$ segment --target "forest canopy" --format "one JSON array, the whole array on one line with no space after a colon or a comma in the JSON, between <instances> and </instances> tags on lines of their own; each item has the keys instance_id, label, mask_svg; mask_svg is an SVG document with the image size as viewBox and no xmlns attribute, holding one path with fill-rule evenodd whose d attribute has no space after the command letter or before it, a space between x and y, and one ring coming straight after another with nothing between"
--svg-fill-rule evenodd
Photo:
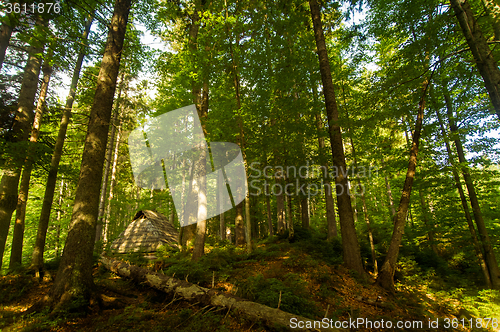
<instances>
[{"instance_id":1,"label":"forest canopy","mask_svg":"<svg viewBox=\"0 0 500 332\"><path fill-rule=\"evenodd\" d=\"M492 0L276 1L164 0L62 1L0 2L0 270L4 275L23 267L41 273L48 261L57 260L59 268L55 282L42 304L58 311L69 301L81 298L88 302L94 294L92 271L96 257L105 252L140 210L156 210L179 230L179 250L196 262L209 252L206 246L234 245L251 254L265 238L299 242L305 233L320 237L327 246L337 246L342 255L340 264L357 275L360 282L373 284L392 294L405 287L404 271L412 262L428 269L449 269L466 275L456 288L500 289L499 157L500 81L500 6ZM233 160L242 173L234 173L224 166ZM159 145L169 145L169 151L155 154ZM166 133L176 133L176 140L169 140ZM187 113L174 119L180 108Z\"/></svg>"}]
</instances>

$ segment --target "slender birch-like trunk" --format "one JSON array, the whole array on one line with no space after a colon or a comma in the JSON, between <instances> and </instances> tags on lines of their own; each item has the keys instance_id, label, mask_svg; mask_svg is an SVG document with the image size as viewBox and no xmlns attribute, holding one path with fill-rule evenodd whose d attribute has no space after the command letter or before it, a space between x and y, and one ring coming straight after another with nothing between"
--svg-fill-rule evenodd
<instances>
[{"instance_id":1,"label":"slender birch-like trunk","mask_svg":"<svg viewBox=\"0 0 500 332\"><path fill-rule=\"evenodd\" d=\"M457 127L451 106L451 101L447 95L449 102L447 102L447 113L450 130L457 152L459 161L461 165L462 174L464 178L467 190L469 194L469 198L472 208L473 215L476 223L483 249L485 259L493 288L500 288L500 273L497 261L486 226L484 221L479 202L473 181L466 164L465 153L460 139L458 135L458 127Z\"/></svg>"},{"instance_id":2,"label":"slender birch-like trunk","mask_svg":"<svg viewBox=\"0 0 500 332\"><path fill-rule=\"evenodd\" d=\"M44 41L37 40L33 36L28 54L28 60L24 69L24 73L18 101L17 109L11 133L12 137L11 141L16 143L26 142L30 135L34 116L33 111L38 84L38 80L42 63L42 54L44 47ZM7 237L9 231L12 215L17 206L18 194L18 187L22 169L27 153L26 148L20 145L15 157L5 163L3 167L3 174L0 183L0 267L1 269ZM45 29L49 22L39 16L36 22L36 29Z\"/></svg>"},{"instance_id":3,"label":"slender birch-like trunk","mask_svg":"<svg viewBox=\"0 0 500 332\"><path fill-rule=\"evenodd\" d=\"M36 144L38 140L40 132L40 126L45 106L45 102L52 73L52 68L49 63L51 58L49 56L45 61L43 67L43 79L38 101L30 139L30 145L28 148L27 157L24 166L18 196L18 201L16 209L15 221L12 244L9 268L12 269L17 266L22 264L22 256L24 233L25 226L26 208L28 198L30 181L34 162L34 144Z\"/></svg>"},{"instance_id":4,"label":"slender birch-like trunk","mask_svg":"<svg viewBox=\"0 0 500 332\"><path fill-rule=\"evenodd\" d=\"M442 135L444 139L448 157L448 161L451 166L454 181L460 197L462 206L471 237L473 242L474 250L483 274L487 287L492 288L491 280L485 258L478 240L477 235L467 201L461 182L459 174L455 166L455 160L450 146L449 139L438 109L436 107L436 113ZM447 107L451 107L451 99L445 94L445 100Z\"/></svg>"},{"instance_id":5,"label":"slender birch-like trunk","mask_svg":"<svg viewBox=\"0 0 500 332\"><path fill-rule=\"evenodd\" d=\"M399 252L399 248L401 243L408 213L410 206L410 198L415 175L416 171L417 159L421 133L422 129L425 105L425 99L429 84L429 79L425 79L423 83L423 90L419 105L414 133L413 134L408 167L401 198L394 220L394 227L392 236L387 255L381 268L376 282L382 287L394 293L394 275Z\"/></svg>"},{"instance_id":6,"label":"slender birch-like trunk","mask_svg":"<svg viewBox=\"0 0 500 332\"><path fill-rule=\"evenodd\" d=\"M50 215L57 181L57 177L59 165L62 156L63 148L67 130L70 120L72 108L80 74L81 68L86 52L85 46L81 46L75 66L70 87L70 91L66 102L53 153L47 179L43 202L37 232L34 250L33 250L31 266L36 269L42 268L43 262L43 257L47 231L50 219ZM87 20L85 28L82 34L82 42L85 43L87 41L93 19L91 15Z\"/></svg>"},{"instance_id":7,"label":"slender birch-like trunk","mask_svg":"<svg viewBox=\"0 0 500 332\"><path fill-rule=\"evenodd\" d=\"M343 147L343 143L340 126L338 124L339 117L332 77L321 20L321 13L316 0L309 0L312 19L322 81L325 100L326 111L329 125L329 130L333 161L333 165L337 171L337 175L335 180L343 246L343 256L344 262L348 268L357 271L362 278L367 277L363 267L359 245L354 224L351 202L348 185L347 172Z\"/></svg>"}]
</instances>

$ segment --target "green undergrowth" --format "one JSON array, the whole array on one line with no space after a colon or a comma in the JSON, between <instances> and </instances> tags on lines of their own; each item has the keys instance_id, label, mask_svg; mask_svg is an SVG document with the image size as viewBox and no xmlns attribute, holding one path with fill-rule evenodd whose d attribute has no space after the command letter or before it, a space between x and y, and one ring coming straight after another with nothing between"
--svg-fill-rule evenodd
<instances>
[{"instance_id":1,"label":"green undergrowth","mask_svg":"<svg viewBox=\"0 0 500 332\"><path fill-rule=\"evenodd\" d=\"M158 251L155 260L145 259L143 254L116 255L115 257L204 287L216 289L294 314L314 319L320 319L326 316L335 320L362 317L373 319L414 319L423 320L450 317L461 319L488 317L500 319L500 292L481 288L480 272L475 267L469 253L460 253L436 255L432 250L406 244L401 249L395 278L397 291L394 297L389 296L383 291L357 277L356 273L342 269L342 241L326 241L325 235L315 231L297 228L293 240L288 240L288 233L278 236L269 237L255 244L252 253L247 253L245 247L237 247L229 243L207 238L206 253L198 262L191 261L191 255L164 247ZM82 330L109 331L147 330L154 331L206 331L259 330L268 329L243 320L236 315L225 310L197 305L168 298L165 294L143 296L145 291L155 293L150 289L126 279L121 278L101 267L95 275L95 280L98 287L127 298L128 303L115 313L97 317L91 328ZM37 283L32 276L19 274L5 277L0 280L0 304L18 300L35 288ZM17 324L29 331L63 330L77 318L69 316L51 320L43 313L17 318ZM385 304L385 309L365 306L354 298L381 295ZM371 261L370 253L362 250L362 257L365 262ZM52 262L55 270L57 262Z\"/></svg>"},{"instance_id":2,"label":"green undergrowth","mask_svg":"<svg viewBox=\"0 0 500 332\"><path fill-rule=\"evenodd\" d=\"M312 318L321 314L313 299L307 282L302 279L300 273L313 274L324 264L335 266L342 262L342 250L340 241L328 242L323 234L310 230L298 228L295 232L294 241L288 241L288 231L284 235L269 237L257 243L251 253L247 253L245 248L237 247L225 241L220 241L209 238L206 244L206 254L197 262L192 261L189 254L173 251L167 248L161 248L155 255L159 258L152 262L147 260L140 254L129 254L124 258L132 264L146 266L160 271L161 273L205 287L214 287L265 305L283 310L295 314ZM319 296L324 299L335 294L324 285ZM321 281L332 280L324 276L317 276ZM230 289L223 287L229 285L235 286Z\"/></svg>"},{"instance_id":3,"label":"green undergrowth","mask_svg":"<svg viewBox=\"0 0 500 332\"><path fill-rule=\"evenodd\" d=\"M279 279L273 278L266 278L261 274L248 277L247 279L237 283L238 289L237 294L252 301L266 305L273 308L279 308L284 311L296 314L310 318L314 318L318 313L315 303L311 300L311 294L308 290L306 281L301 280L299 275L292 273L288 273Z\"/></svg>"},{"instance_id":4,"label":"green undergrowth","mask_svg":"<svg viewBox=\"0 0 500 332\"><path fill-rule=\"evenodd\" d=\"M35 285L34 278L24 272L20 274L11 275L0 278L0 303L8 303L16 300L22 297L30 291Z\"/></svg>"},{"instance_id":5,"label":"green undergrowth","mask_svg":"<svg viewBox=\"0 0 500 332\"><path fill-rule=\"evenodd\" d=\"M395 277L396 287L405 294L411 294L411 297L401 297L401 301L407 304L413 302L413 310L434 318L440 318L443 313L453 315L459 319L486 318L497 319L500 327L500 290L485 289L480 278L482 275L474 257L469 254L461 252L449 254L438 255L429 249L420 250L416 247L408 246L402 250L398 260L398 268Z\"/></svg>"},{"instance_id":6,"label":"green undergrowth","mask_svg":"<svg viewBox=\"0 0 500 332\"><path fill-rule=\"evenodd\" d=\"M334 316L350 315L351 307L341 307L342 296L332 286L335 281L330 270L324 266L335 268L342 264L342 244L340 240L327 241L325 235L317 231L297 228L294 233L294 238L290 241L288 231L281 235L266 238L256 243L252 252L248 254L244 248L239 248L229 243L209 238L206 244L206 253L197 263L190 260L191 255L166 249L157 252L158 259L153 262L145 260L138 254L127 257L132 263L159 269L162 273L206 287L214 287L265 305L299 315L312 318L321 317L320 303L329 303L334 307L331 311ZM396 287L398 291L390 306L411 308L413 318L438 317L445 315L483 317L494 317L500 311L498 291L481 289L480 273L470 261L468 255L461 254L437 255L432 250L406 244L401 250L395 277ZM349 274L358 284L356 296L360 295L363 288L370 289L372 286L357 275L353 270ZM365 249L361 251L367 270L372 268L370 251ZM311 282L317 286L312 292ZM222 286L233 285L230 290ZM379 257L379 267L384 259Z\"/></svg>"}]
</instances>

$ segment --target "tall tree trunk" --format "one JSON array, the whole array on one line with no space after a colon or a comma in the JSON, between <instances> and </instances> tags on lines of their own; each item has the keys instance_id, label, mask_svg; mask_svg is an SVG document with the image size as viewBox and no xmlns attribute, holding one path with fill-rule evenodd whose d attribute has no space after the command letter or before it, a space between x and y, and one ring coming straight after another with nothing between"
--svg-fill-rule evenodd
<instances>
[{"instance_id":1,"label":"tall tree trunk","mask_svg":"<svg viewBox=\"0 0 500 332\"><path fill-rule=\"evenodd\" d=\"M266 198L266 209L268 226L269 236L273 236L274 235L273 226L271 215L271 207L269 190L268 186L265 187L266 193L265 192Z\"/></svg>"},{"instance_id":2,"label":"tall tree trunk","mask_svg":"<svg viewBox=\"0 0 500 332\"><path fill-rule=\"evenodd\" d=\"M356 173L356 178L358 186L361 190L361 196L363 211L364 219L367 227L368 235L371 251L372 261L374 269L374 274L377 275L378 273L378 264L377 259L373 237L373 233L371 227L370 218L368 212L364 190L364 186L362 185L361 180L358 173ZM356 151L353 138L352 137L353 133L349 128L349 137L351 145L352 153L353 165L356 172L358 168L358 163ZM347 105L345 98L344 88L342 84L342 90L344 98L344 105ZM354 190L355 194L357 194L357 190ZM348 113L346 109L347 118L348 117Z\"/></svg>"},{"instance_id":3,"label":"tall tree trunk","mask_svg":"<svg viewBox=\"0 0 500 332\"><path fill-rule=\"evenodd\" d=\"M217 186L218 190L217 192L218 196L217 201L218 207L218 211L224 211L226 207L219 205L223 203L222 197L223 193L226 189L226 185L222 171L218 176L218 181ZM226 233L225 214L226 213L222 212L219 216L219 221L220 225L219 229L220 233L220 238L222 241L226 240Z\"/></svg>"},{"instance_id":4,"label":"tall tree trunk","mask_svg":"<svg viewBox=\"0 0 500 332\"><path fill-rule=\"evenodd\" d=\"M337 237L338 234L334 203L332 192L331 183L328 172L328 163L325 162L322 166L323 172L323 183L325 194L326 213L327 223L327 239L330 240ZM322 158L325 150L325 141L322 135L323 129L323 122L320 114L316 114L316 125L318 132L318 144L320 152ZM313 96L316 96L315 92Z\"/></svg>"},{"instance_id":5,"label":"tall tree trunk","mask_svg":"<svg viewBox=\"0 0 500 332\"><path fill-rule=\"evenodd\" d=\"M444 139L448 157L448 161L451 166L453 176L461 201L465 216L472 239L475 252L477 258L485 279L485 282L488 288L492 288L491 280L484 255L482 251L481 246L478 240L477 235L469 209L466 197L462 187L459 174L455 166L455 159L453 155L445 128L438 109L436 107L436 113L443 138ZM445 98L446 106L451 108L451 99L446 94Z\"/></svg>"},{"instance_id":6,"label":"tall tree trunk","mask_svg":"<svg viewBox=\"0 0 500 332\"><path fill-rule=\"evenodd\" d=\"M462 172L469 195L470 202L484 252L484 254L490 277L493 288L500 288L500 273L497 261L481 211L479 203L473 182L467 166L462 166ZM451 133L454 141L458 156L459 161L461 165L466 165L467 161L465 155L462 144L458 135L458 128L455 122L451 105L451 100L446 92L447 104L447 114Z\"/></svg>"},{"instance_id":7,"label":"tall tree trunk","mask_svg":"<svg viewBox=\"0 0 500 332\"><path fill-rule=\"evenodd\" d=\"M378 273L378 265L376 252L373 237L373 233L371 227L370 217L369 216L365 196L363 191L361 195L361 196L363 208L363 212L365 221L367 228L370 246L371 251L372 261L374 268L374 274L377 275ZM358 176L358 182L361 187L361 182Z\"/></svg>"},{"instance_id":8,"label":"tall tree trunk","mask_svg":"<svg viewBox=\"0 0 500 332\"><path fill-rule=\"evenodd\" d=\"M108 191L108 186L112 163L111 162L113 151L114 142L116 133L116 128L121 105L121 96L124 86L124 80L125 72L123 71L121 75L118 94L115 103L115 109L113 113L112 121L111 126L111 133L108 142L105 165L104 174L101 185L99 206L98 221L96 229L96 234L95 241L97 242L101 240L103 236L103 231L104 217L106 202L106 195Z\"/></svg>"},{"instance_id":9,"label":"tall tree trunk","mask_svg":"<svg viewBox=\"0 0 500 332\"><path fill-rule=\"evenodd\" d=\"M393 198L390 183L388 179L387 175L384 176L385 180L387 197L389 202L389 206L392 220L394 220L394 217L396 213L395 208L393 202ZM382 165L385 166L385 163L383 157L382 160Z\"/></svg>"},{"instance_id":10,"label":"tall tree trunk","mask_svg":"<svg viewBox=\"0 0 500 332\"><path fill-rule=\"evenodd\" d=\"M418 112L414 132L412 138L412 142L408 167L401 198L396 215L394 217L394 226L393 233L387 254L379 274L376 282L382 287L394 293L394 282L393 277L395 272L399 249L404 232L405 225L410 203L411 192L416 170L418 149L423 122L425 103L425 99L429 84L429 79L426 79L423 84L423 92L419 104Z\"/></svg>"},{"instance_id":11,"label":"tall tree trunk","mask_svg":"<svg viewBox=\"0 0 500 332\"><path fill-rule=\"evenodd\" d=\"M283 191L283 181L281 177L281 176L276 178L276 182L280 186L276 186L280 189L280 194L275 194L276 199L277 211L277 230L278 234L283 234L286 228L285 209L285 203Z\"/></svg>"},{"instance_id":12,"label":"tall tree trunk","mask_svg":"<svg viewBox=\"0 0 500 332\"><path fill-rule=\"evenodd\" d=\"M435 240L434 232L433 228L435 227L434 223L432 222L432 218L427 201L425 200L425 196L421 187L419 187L419 195L422 211L423 218L425 226L428 228L428 241L433 252L437 255L439 255L439 254Z\"/></svg>"},{"instance_id":13,"label":"tall tree trunk","mask_svg":"<svg viewBox=\"0 0 500 332\"><path fill-rule=\"evenodd\" d=\"M202 9L201 0L195 0L195 7L191 19L191 24L189 29L188 42L189 51L192 52L194 58L197 51L197 44L200 21L199 11ZM193 202L189 202L191 197L195 198L196 202L198 208L194 209L188 208L186 207L185 212L192 211L198 211L199 207L198 196L198 192L194 191L198 188L196 183L193 182L197 175L197 171L201 171L197 162L194 162L192 169L193 171L189 186L192 189L188 191L187 201L186 205L195 203ZM193 102L196 106L199 118L202 124L204 134L206 131L202 117L200 116L202 111L201 107L202 101L202 91L199 81L198 83L194 78L191 83L192 91L191 91ZM195 243L196 229L199 223L194 223L184 227L181 233L182 238L182 242L186 248L187 247ZM200 154L199 158L207 157ZM190 217L196 219L198 215ZM200 151L204 149L200 149Z\"/></svg>"},{"instance_id":14,"label":"tall tree trunk","mask_svg":"<svg viewBox=\"0 0 500 332\"><path fill-rule=\"evenodd\" d=\"M13 28L12 20L8 20L9 22L5 21L0 27L0 70L2 69L3 63L5 59L5 56L7 48L8 48L11 36L12 36ZM8 14L7 17L9 17L13 14Z\"/></svg>"},{"instance_id":15,"label":"tall tree trunk","mask_svg":"<svg viewBox=\"0 0 500 332\"><path fill-rule=\"evenodd\" d=\"M109 225L111 213L111 206L114 196L114 189L116 185L116 177L118 158L120 143L122 129L121 131L121 124L119 118L117 126L118 126L115 146L114 150L113 159L111 170L111 177L109 195L108 194L107 205L105 210L104 219L103 242L106 243L108 242L109 234ZM170 221L173 222L173 217Z\"/></svg>"},{"instance_id":16,"label":"tall tree trunk","mask_svg":"<svg viewBox=\"0 0 500 332\"><path fill-rule=\"evenodd\" d=\"M244 244L245 242L244 225L243 210L243 206L244 202L240 202L236 207L235 226L235 244L236 246L240 246Z\"/></svg>"},{"instance_id":17,"label":"tall tree trunk","mask_svg":"<svg viewBox=\"0 0 500 332\"><path fill-rule=\"evenodd\" d=\"M308 229L310 228L310 223L308 202L308 198L306 197L302 197L300 201L301 211L301 215L302 227Z\"/></svg>"},{"instance_id":18,"label":"tall tree trunk","mask_svg":"<svg viewBox=\"0 0 500 332\"><path fill-rule=\"evenodd\" d=\"M329 130L333 160L333 164L338 173L335 179L342 238L344 262L348 268L357 271L362 278L366 277L361 258L360 249L355 229L352 211L351 200L349 194L347 172L340 126L338 124L338 112L335 94L325 40L322 27L320 10L316 0L309 0L319 61L328 120L329 124Z\"/></svg>"},{"instance_id":19,"label":"tall tree trunk","mask_svg":"<svg viewBox=\"0 0 500 332\"><path fill-rule=\"evenodd\" d=\"M189 168L189 174L188 191L184 195L186 196L183 212L184 224L189 222L198 217L191 214L195 211L195 205L197 208L197 195L193 189L194 185L195 164L193 160ZM193 245L195 234L196 224L191 224L181 228L179 234L183 252ZM183 183L185 180L183 178ZM182 176L185 178L185 175ZM183 187L184 189L184 182Z\"/></svg>"},{"instance_id":20,"label":"tall tree trunk","mask_svg":"<svg viewBox=\"0 0 500 332\"><path fill-rule=\"evenodd\" d=\"M355 224L358 222L358 215L357 204L357 200L356 196L352 196L352 206L353 220ZM350 182L348 185L350 186Z\"/></svg>"},{"instance_id":21,"label":"tall tree trunk","mask_svg":"<svg viewBox=\"0 0 500 332\"><path fill-rule=\"evenodd\" d=\"M61 158L68 125L70 121L71 113L80 73L81 68L86 51L85 46L81 46L77 60L74 68L70 90L65 106L54 149L48 174L45 192L38 227L34 250L33 251L31 266L35 269L40 269L43 265L43 257L47 231L50 219L50 215L56 186L58 169ZM85 43L87 41L93 19L92 17L88 17L82 36L82 42Z\"/></svg>"},{"instance_id":22,"label":"tall tree trunk","mask_svg":"<svg viewBox=\"0 0 500 332\"><path fill-rule=\"evenodd\" d=\"M38 85L38 79L42 62L41 56L44 46L43 42L37 40L33 37L29 51L28 60L25 67L21 88L19 96L17 110L12 129L12 142L25 142L29 138L33 121L33 114L34 102ZM6 163L3 167L4 170L0 184L0 269L2 264L6 241L10 226L11 218L17 204L18 196L18 188L21 172L26 156L26 150L20 147L21 151L17 151L16 157ZM41 17L37 17L37 28L41 29L47 26L48 22Z\"/></svg>"},{"instance_id":23,"label":"tall tree trunk","mask_svg":"<svg viewBox=\"0 0 500 332\"><path fill-rule=\"evenodd\" d=\"M204 255L204 247L206 234L207 212L208 211L207 204L207 186L206 182L207 168L207 158L211 159L205 146L201 146L196 167L197 180L198 191L197 189L198 206L198 210L195 239L192 257L193 260L197 260ZM206 79L203 84L203 93L201 103L197 108L204 135L206 138L207 131L206 126L209 104L209 98L208 83Z\"/></svg>"},{"instance_id":24,"label":"tall tree trunk","mask_svg":"<svg viewBox=\"0 0 500 332\"><path fill-rule=\"evenodd\" d=\"M479 72L484 80L485 86L497 115L500 119L500 70L483 34L472 12L470 5L467 0L449 0L453 8L463 33L472 53Z\"/></svg>"},{"instance_id":25,"label":"tall tree trunk","mask_svg":"<svg viewBox=\"0 0 500 332\"><path fill-rule=\"evenodd\" d=\"M29 188L34 159L34 145L38 141L40 130L40 126L43 114L49 84L52 72L52 68L49 63L50 57L44 61L45 62L43 66L43 79L36 110L27 156L22 174L17 203L15 221L12 244L11 254L9 268L12 269L17 266L22 264L22 256L24 233L25 226L26 206L29 192Z\"/></svg>"},{"instance_id":26,"label":"tall tree trunk","mask_svg":"<svg viewBox=\"0 0 500 332\"><path fill-rule=\"evenodd\" d=\"M246 241L247 252L250 253L252 249L251 244L251 235L250 212L250 203L249 190L247 193L244 202L239 203L236 208L237 211L235 221L236 245L242 245ZM238 65L234 55L233 45L231 41L230 46L230 51L232 66L233 82L235 91L236 107L238 115L236 119L239 131L239 135L237 139L237 143L242 151L242 155L246 170L248 174L248 167L246 158L245 139L244 137L243 120L241 116L241 106L240 83L238 69ZM245 204L246 218L244 226L243 217L243 204ZM239 46L239 39L237 38L236 43L236 47ZM226 7L226 15L227 13L227 5Z\"/></svg>"},{"instance_id":27,"label":"tall tree trunk","mask_svg":"<svg viewBox=\"0 0 500 332\"><path fill-rule=\"evenodd\" d=\"M59 191L58 206L56 217L56 226L55 224L56 229L55 250L55 258L58 258L60 255L59 250L60 252L60 243L61 219L61 215L63 199L63 192L65 184L64 179L62 177Z\"/></svg>"},{"instance_id":28,"label":"tall tree trunk","mask_svg":"<svg viewBox=\"0 0 500 332\"><path fill-rule=\"evenodd\" d=\"M361 198L364 218L367 228L371 252L373 266L374 268L374 274L377 275L378 273L378 264L373 237L373 233L371 228L371 224L365 197L364 188L361 182L359 175L357 173L356 178L359 188L361 188ZM357 161L356 152L351 133L350 140L354 165L355 170L357 170ZM355 192L357 193L357 189Z\"/></svg>"},{"instance_id":29,"label":"tall tree trunk","mask_svg":"<svg viewBox=\"0 0 500 332\"><path fill-rule=\"evenodd\" d=\"M287 227L289 231L288 237L289 241L291 239L293 239L294 233L293 216L292 205L292 200L291 195L285 195L285 197L287 205Z\"/></svg>"},{"instance_id":30,"label":"tall tree trunk","mask_svg":"<svg viewBox=\"0 0 500 332\"><path fill-rule=\"evenodd\" d=\"M99 204L99 193L102 176L114 97L120 62L131 4L131 0L116 0L114 10L111 21L108 36L99 74L93 103L91 107L88 130L86 137L70 226L60 264L55 281L49 293L42 303L44 305L49 305L56 310L62 309L70 303L74 306L86 307L91 296L94 285L92 274L93 264L92 260Z\"/></svg>"},{"instance_id":31,"label":"tall tree trunk","mask_svg":"<svg viewBox=\"0 0 500 332\"><path fill-rule=\"evenodd\" d=\"M197 163L197 169L195 170L196 174L202 174L202 176L199 176L196 183L197 187L196 191L198 196L198 212L197 216L198 220L196 227L195 239L192 257L192 260L197 260L204 255L204 247L206 231L207 206L206 187L206 176L204 176L206 173L206 164L207 156L205 148L201 148L200 151L199 159Z\"/></svg>"},{"instance_id":32,"label":"tall tree trunk","mask_svg":"<svg viewBox=\"0 0 500 332\"><path fill-rule=\"evenodd\" d=\"M251 253L252 249L252 240L251 242L252 234L251 212L250 201L250 193L248 189L247 192L245 199L245 222L246 228L245 237L247 253ZM246 155L245 158L245 165L247 165L246 160ZM248 169L245 171L248 172Z\"/></svg>"}]
</instances>

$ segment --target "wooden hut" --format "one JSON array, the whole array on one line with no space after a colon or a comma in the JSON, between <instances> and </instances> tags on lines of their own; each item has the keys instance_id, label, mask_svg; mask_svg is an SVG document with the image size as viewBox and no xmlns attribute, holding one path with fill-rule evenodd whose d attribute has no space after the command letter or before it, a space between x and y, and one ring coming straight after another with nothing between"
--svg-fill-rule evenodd
<instances>
[{"instance_id":1,"label":"wooden hut","mask_svg":"<svg viewBox=\"0 0 500 332\"><path fill-rule=\"evenodd\" d=\"M133 220L117 239L113 241L110 248L113 252L118 253L145 252L143 253L154 252L162 245L168 245L174 248L178 248L178 232L170 221L162 214L155 211L147 210L141 210L135 214Z\"/></svg>"}]
</instances>

